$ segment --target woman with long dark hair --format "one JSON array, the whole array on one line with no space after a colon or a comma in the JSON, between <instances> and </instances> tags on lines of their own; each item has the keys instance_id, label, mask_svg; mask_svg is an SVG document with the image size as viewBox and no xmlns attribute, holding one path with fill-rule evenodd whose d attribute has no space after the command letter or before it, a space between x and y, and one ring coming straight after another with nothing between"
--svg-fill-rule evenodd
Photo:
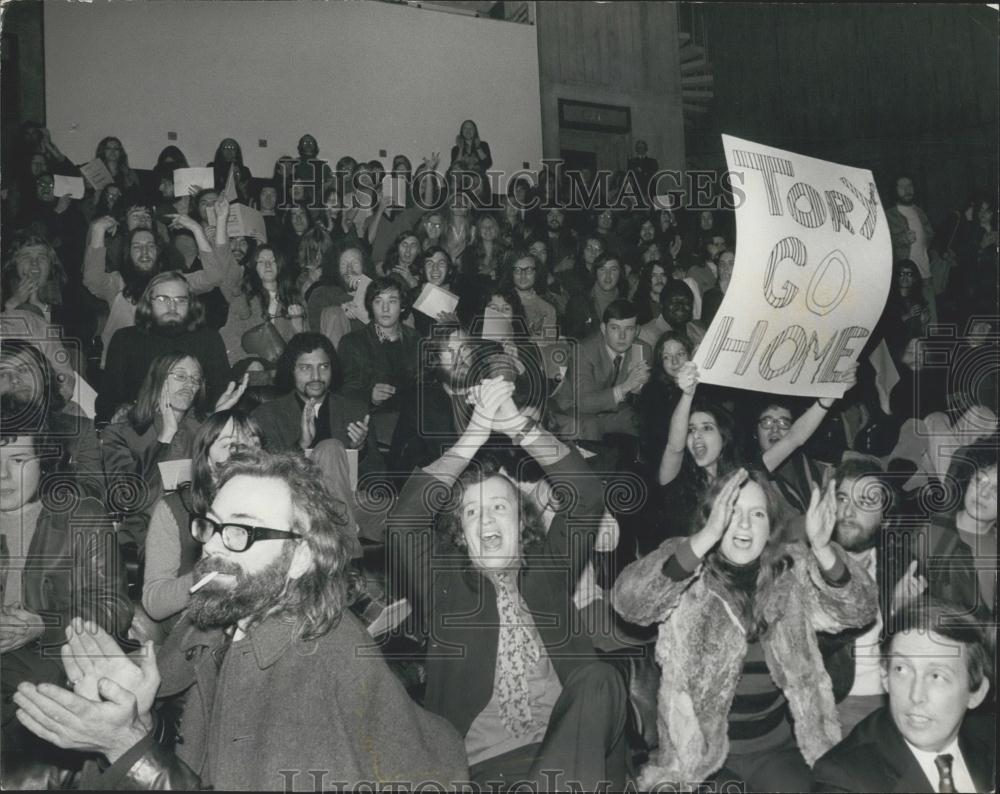
<instances>
[{"instance_id":1,"label":"woman with long dark hair","mask_svg":"<svg viewBox=\"0 0 1000 794\"><path fill-rule=\"evenodd\" d=\"M152 619L160 621L173 617L187 606L191 587L194 583L192 570L201 554L201 546L191 536L188 517L191 513L205 514L210 508L219 467L235 455L263 448L262 434L255 420L239 410L226 410L212 414L199 429L193 439L191 480L159 500L152 510L145 548L146 565L141 604Z\"/></svg>"},{"instance_id":2,"label":"woman with long dark hair","mask_svg":"<svg viewBox=\"0 0 1000 794\"><path fill-rule=\"evenodd\" d=\"M693 343L683 332L669 331L660 336L653 349L650 378L642 389L636 402L636 409L640 423L640 434L639 445L641 458L649 474L653 476L660 463L667 442L668 427L663 418L672 413L682 393L678 383L680 371L693 355Z\"/></svg>"},{"instance_id":3,"label":"woman with long dark hair","mask_svg":"<svg viewBox=\"0 0 1000 794\"><path fill-rule=\"evenodd\" d=\"M836 523L836 496L833 482L822 494L814 487L806 519L807 544L783 542L776 500L764 475L740 469L726 478L718 478L702 502L701 515L689 536L669 539L653 553L626 567L614 586L614 609L627 620L643 625L659 623L656 657L663 671L658 698L659 747L638 778L640 790L661 785L740 782L753 791L805 791L810 787L810 765L842 739L829 676L825 670L815 634L819 631L835 633L869 624L878 612L878 594L874 583L861 565L830 540Z\"/></svg>"},{"instance_id":4,"label":"woman with long dark hair","mask_svg":"<svg viewBox=\"0 0 1000 794\"><path fill-rule=\"evenodd\" d=\"M462 122L459 132L455 139L456 143L451 150L451 168L455 167L467 170L483 173L492 166L493 161L488 143L480 139L477 125L473 120L468 119Z\"/></svg>"}]
</instances>

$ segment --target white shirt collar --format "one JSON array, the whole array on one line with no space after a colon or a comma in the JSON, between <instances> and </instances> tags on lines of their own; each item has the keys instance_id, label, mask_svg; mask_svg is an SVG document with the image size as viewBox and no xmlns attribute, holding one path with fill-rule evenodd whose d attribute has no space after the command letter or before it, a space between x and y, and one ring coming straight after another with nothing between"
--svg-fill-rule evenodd
<instances>
[{"instance_id":1,"label":"white shirt collar","mask_svg":"<svg viewBox=\"0 0 1000 794\"><path fill-rule=\"evenodd\" d=\"M938 789L940 777L935 761L938 756L947 754L952 756L952 778L957 792L975 792L976 788L958 745L957 737L947 746L938 752L920 750L904 738L904 740L934 791Z\"/></svg>"}]
</instances>

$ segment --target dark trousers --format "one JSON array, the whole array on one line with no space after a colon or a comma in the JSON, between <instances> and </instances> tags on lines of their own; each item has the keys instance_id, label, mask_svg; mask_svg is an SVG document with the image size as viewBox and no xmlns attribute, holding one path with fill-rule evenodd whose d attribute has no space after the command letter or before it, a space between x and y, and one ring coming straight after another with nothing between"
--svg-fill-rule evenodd
<instances>
[{"instance_id":1,"label":"dark trousers","mask_svg":"<svg viewBox=\"0 0 1000 794\"><path fill-rule=\"evenodd\" d=\"M621 672L604 662L593 662L579 668L564 682L562 692L554 707L542 742L524 746L476 764L470 771L470 779L486 790L508 790L521 783L519 790L549 791L575 788L590 792L599 789L621 790L627 784L625 731L627 692Z\"/></svg>"},{"instance_id":2,"label":"dark trousers","mask_svg":"<svg viewBox=\"0 0 1000 794\"><path fill-rule=\"evenodd\" d=\"M793 745L755 754L738 755L732 754L726 759L725 766L712 776L711 782L715 783L718 791L735 790L726 787L725 783L740 785L742 790L748 792L802 792L810 790L812 781L811 771L797 747Z\"/></svg>"}]
</instances>

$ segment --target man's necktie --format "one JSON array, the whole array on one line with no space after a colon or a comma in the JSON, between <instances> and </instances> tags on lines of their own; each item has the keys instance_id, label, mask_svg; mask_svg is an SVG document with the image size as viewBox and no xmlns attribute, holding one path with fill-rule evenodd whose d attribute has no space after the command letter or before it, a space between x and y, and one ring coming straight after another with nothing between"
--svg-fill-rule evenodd
<instances>
[{"instance_id":1,"label":"man's necktie","mask_svg":"<svg viewBox=\"0 0 1000 794\"><path fill-rule=\"evenodd\" d=\"M957 791L952 776L952 765L953 757L949 754L942 754L935 757L935 764L939 773L939 781L937 791L943 794L952 794Z\"/></svg>"},{"instance_id":2,"label":"man's necktie","mask_svg":"<svg viewBox=\"0 0 1000 794\"><path fill-rule=\"evenodd\" d=\"M612 382L612 387L618 384L618 379L623 361L625 355L619 354L614 357L614 368Z\"/></svg>"}]
</instances>

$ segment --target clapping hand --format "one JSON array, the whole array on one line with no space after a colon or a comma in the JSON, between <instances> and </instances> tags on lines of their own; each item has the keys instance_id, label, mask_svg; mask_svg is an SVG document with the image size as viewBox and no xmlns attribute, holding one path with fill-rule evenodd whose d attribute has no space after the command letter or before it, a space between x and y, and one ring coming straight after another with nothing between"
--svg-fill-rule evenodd
<instances>
[{"instance_id":1,"label":"clapping hand","mask_svg":"<svg viewBox=\"0 0 1000 794\"><path fill-rule=\"evenodd\" d=\"M15 650L29 644L40 637L44 631L44 622L40 616L34 612L17 606L12 606L1 609L0 614L0 654Z\"/></svg>"},{"instance_id":2,"label":"clapping hand","mask_svg":"<svg viewBox=\"0 0 1000 794\"><path fill-rule=\"evenodd\" d=\"M357 449L363 446L369 431L369 423L370 415L366 415L363 420L349 423L347 427L347 432L349 437L351 449Z\"/></svg>"},{"instance_id":3,"label":"clapping hand","mask_svg":"<svg viewBox=\"0 0 1000 794\"><path fill-rule=\"evenodd\" d=\"M828 570L834 566L836 560L829 546L837 520L836 511L836 486L835 481L831 479L821 494L819 486L813 485L810 502L806 512L805 525L806 534L814 555L824 568Z\"/></svg>"},{"instance_id":4,"label":"clapping hand","mask_svg":"<svg viewBox=\"0 0 1000 794\"><path fill-rule=\"evenodd\" d=\"M389 384L377 383L372 387L371 399L371 403L376 406L381 404L392 397L396 393L396 388Z\"/></svg>"},{"instance_id":5,"label":"clapping hand","mask_svg":"<svg viewBox=\"0 0 1000 794\"><path fill-rule=\"evenodd\" d=\"M162 422L162 429L158 438L162 443L169 444L171 443L179 428L179 426L176 415L171 405L170 400L169 381L165 381L161 389L158 405L159 415Z\"/></svg>"},{"instance_id":6,"label":"clapping hand","mask_svg":"<svg viewBox=\"0 0 1000 794\"><path fill-rule=\"evenodd\" d=\"M691 547L698 557L703 557L721 540L729 526L733 511L741 489L748 478L748 472L741 467L728 478L714 500L710 514L704 526L691 540Z\"/></svg>"},{"instance_id":7,"label":"clapping hand","mask_svg":"<svg viewBox=\"0 0 1000 794\"><path fill-rule=\"evenodd\" d=\"M301 417L299 446L304 450L310 449L315 439L316 429L316 408L320 401L310 397L304 404Z\"/></svg>"},{"instance_id":8,"label":"clapping hand","mask_svg":"<svg viewBox=\"0 0 1000 794\"><path fill-rule=\"evenodd\" d=\"M514 384L501 377L483 379L479 384L470 388L467 394L467 399L475 408L470 426L489 433L494 429L494 425L498 420L502 408L514 393Z\"/></svg>"},{"instance_id":9,"label":"clapping hand","mask_svg":"<svg viewBox=\"0 0 1000 794\"><path fill-rule=\"evenodd\" d=\"M226 390L218 399L215 405L213 413L231 409L237 404L242 397L249 383L250 373L246 372L238 385L234 380L229 382Z\"/></svg>"}]
</instances>

